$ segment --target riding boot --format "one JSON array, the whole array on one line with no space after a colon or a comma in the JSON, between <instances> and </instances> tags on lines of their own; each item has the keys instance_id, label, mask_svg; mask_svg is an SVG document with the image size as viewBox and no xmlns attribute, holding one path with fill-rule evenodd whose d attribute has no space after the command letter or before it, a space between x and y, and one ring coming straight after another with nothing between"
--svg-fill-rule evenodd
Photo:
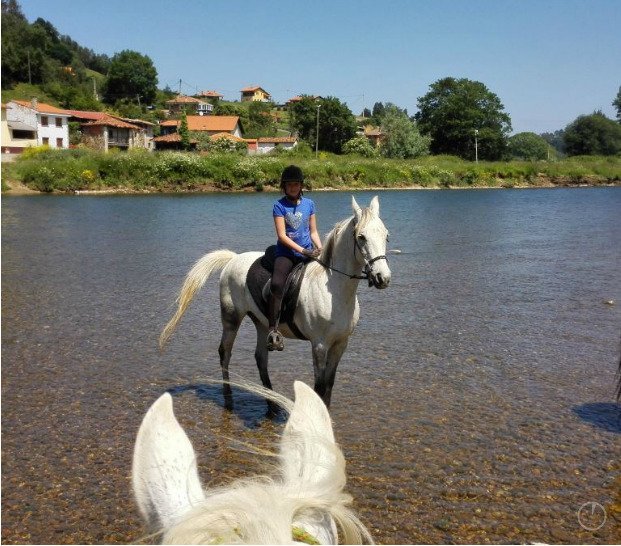
<instances>
[{"instance_id":1,"label":"riding boot","mask_svg":"<svg viewBox=\"0 0 621 546\"><path fill-rule=\"evenodd\" d=\"M270 331L267 338L267 347L269 351L277 350L282 351L284 348L284 342L282 334L278 330L278 326L280 315L280 310L282 298L274 294L270 290L270 295L268 305L268 322Z\"/></svg>"}]
</instances>

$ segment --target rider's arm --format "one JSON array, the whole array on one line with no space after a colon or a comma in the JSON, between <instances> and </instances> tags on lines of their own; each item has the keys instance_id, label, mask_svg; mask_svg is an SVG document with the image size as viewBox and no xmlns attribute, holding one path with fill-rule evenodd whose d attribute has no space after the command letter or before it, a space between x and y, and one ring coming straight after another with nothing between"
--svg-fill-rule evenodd
<instances>
[{"instance_id":1,"label":"rider's arm","mask_svg":"<svg viewBox=\"0 0 621 546\"><path fill-rule=\"evenodd\" d=\"M317 232L316 218L315 214L312 214L309 219L310 236L312 241L314 245L317 250L322 250L322 245L320 237L318 231Z\"/></svg>"}]
</instances>

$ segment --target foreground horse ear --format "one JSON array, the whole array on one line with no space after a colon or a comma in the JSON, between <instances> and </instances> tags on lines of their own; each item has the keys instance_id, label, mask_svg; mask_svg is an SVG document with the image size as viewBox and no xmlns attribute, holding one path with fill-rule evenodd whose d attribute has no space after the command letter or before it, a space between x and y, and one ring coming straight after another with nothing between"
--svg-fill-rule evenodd
<instances>
[{"instance_id":1,"label":"foreground horse ear","mask_svg":"<svg viewBox=\"0 0 621 546\"><path fill-rule=\"evenodd\" d=\"M353 195L352 198L352 208L357 222L359 220L362 212L360 207L357 203Z\"/></svg>"},{"instance_id":2,"label":"foreground horse ear","mask_svg":"<svg viewBox=\"0 0 621 546\"><path fill-rule=\"evenodd\" d=\"M345 483L344 459L340 450L335 443L331 420L327 408L319 396L309 386L297 380L294 384L295 403L285 428L281 442L280 455L285 482L296 485L298 490L303 490L303 486L322 485L337 489L344 487Z\"/></svg>"},{"instance_id":3,"label":"foreground horse ear","mask_svg":"<svg viewBox=\"0 0 621 546\"><path fill-rule=\"evenodd\" d=\"M140 512L151 530L156 531L167 528L192 507L204 499L204 495L198 475L194 450L187 436L174 416L172 398L169 393L165 393L154 403L145 416L138 433L134 450L132 473L132 478L134 493Z\"/></svg>"},{"instance_id":4,"label":"foreground horse ear","mask_svg":"<svg viewBox=\"0 0 621 546\"><path fill-rule=\"evenodd\" d=\"M378 196L374 196L370 203L369 207L370 209L373 214L379 216L379 201Z\"/></svg>"}]
</instances>

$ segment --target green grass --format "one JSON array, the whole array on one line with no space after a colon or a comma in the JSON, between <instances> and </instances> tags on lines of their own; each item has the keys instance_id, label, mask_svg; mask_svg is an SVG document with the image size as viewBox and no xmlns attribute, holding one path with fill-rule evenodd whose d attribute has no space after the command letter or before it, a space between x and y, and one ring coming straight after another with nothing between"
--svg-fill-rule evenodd
<instances>
[{"instance_id":1,"label":"green grass","mask_svg":"<svg viewBox=\"0 0 621 546\"><path fill-rule=\"evenodd\" d=\"M34 148L27 151L14 163L2 170L3 180L17 180L35 190L65 192L114 188L156 191L188 191L206 189L237 190L277 188L281 172L286 165L294 163L302 168L311 189L397 188L410 187L435 188L460 187L494 187L619 184L621 180L621 157L576 157L554 162L468 162L452 156L430 156L414 160L371 159L354 156L339 156L322 152L317 159L309 147L301 147L300 152L287 152L266 156L243 156L232 154L203 154L175 152L149 152L145 150L103 153L85 149L61 150Z\"/></svg>"}]
</instances>

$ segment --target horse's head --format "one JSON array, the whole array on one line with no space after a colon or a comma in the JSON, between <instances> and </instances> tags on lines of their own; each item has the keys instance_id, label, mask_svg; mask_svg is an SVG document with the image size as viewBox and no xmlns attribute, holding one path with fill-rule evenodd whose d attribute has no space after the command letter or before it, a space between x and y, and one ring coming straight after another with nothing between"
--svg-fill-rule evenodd
<instances>
[{"instance_id":1,"label":"horse's head","mask_svg":"<svg viewBox=\"0 0 621 546\"><path fill-rule=\"evenodd\" d=\"M132 476L135 497L142 516L153 531L163 532L163 543L207 544L220 543L283 544L297 542L335 544L337 540L337 523L342 533L342 538L349 543L372 540L368 532L348 508L351 498L343 492L346 480L344 458L334 439L330 417L324 404L315 392L303 383L295 381L295 404L288 401L290 413L280 444L280 476L274 479L258 478L241 481L214 491L204 491L199 480L194 450L187 436L175 418L170 393L163 394L151 407L144 418L137 437L134 453Z\"/></svg>"},{"instance_id":2,"label":"horse's head","mask_svg":"<svg viewBox=\"0 0 621 546\"><path fill-rule=\"evenodd\" d=\"M365 268L369 276L369 281L377 288L387 288L391 278L391 273L386 256L386 247L388 239L388 231L379 215L379 201L377 195L372 199L368 208L362 210L352 195L352 204L355 226L354 230L355 246L355 252L365 264Z\"/></svg>"}]
</instances>

